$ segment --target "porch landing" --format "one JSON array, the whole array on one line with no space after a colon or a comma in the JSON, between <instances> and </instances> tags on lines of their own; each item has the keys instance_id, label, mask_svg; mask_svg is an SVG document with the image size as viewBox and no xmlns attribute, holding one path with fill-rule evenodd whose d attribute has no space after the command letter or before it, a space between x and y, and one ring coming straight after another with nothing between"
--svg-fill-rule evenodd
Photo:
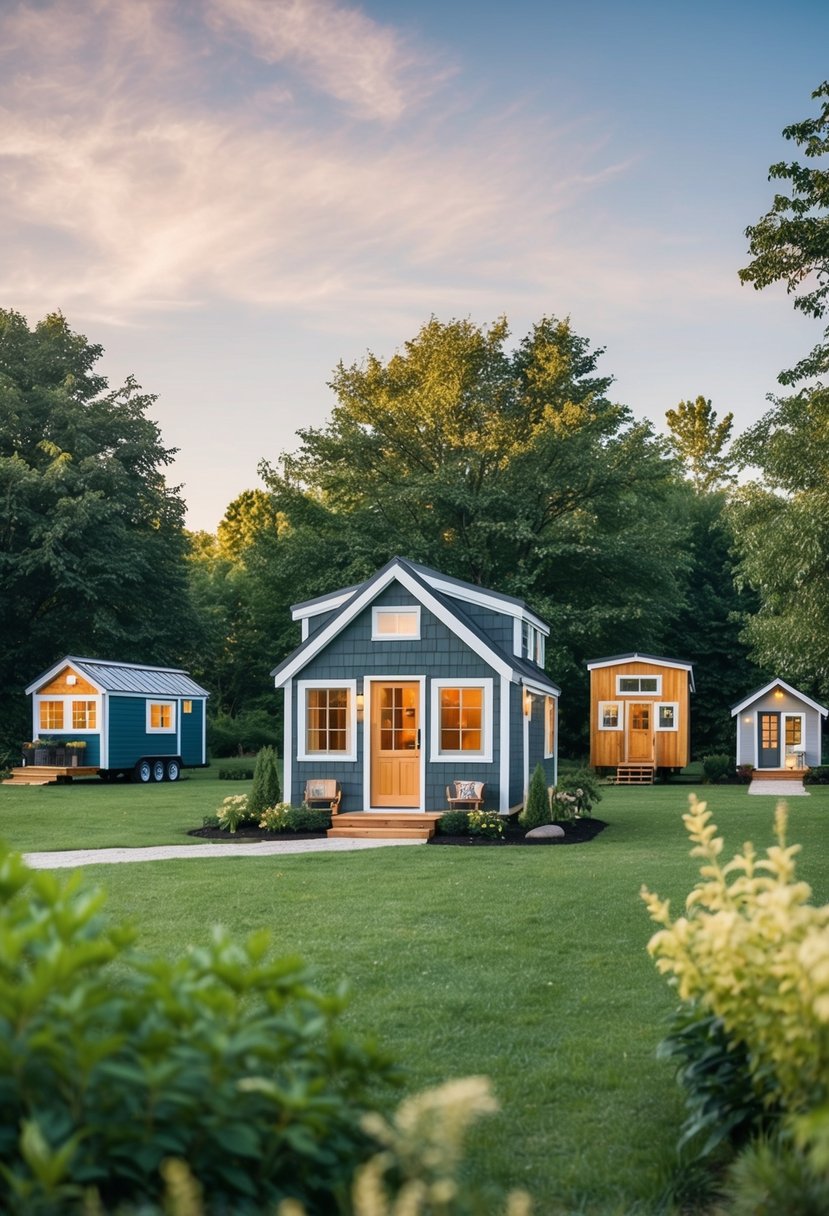
<instances>
[{"instance_id":1,"label":"porch landing","mask_svg":"<svg viewBox=\"0 0 829 1216\"><path fill-rule=\"evenodd\" d=\"M443 813L417 812L364 812L340 813L332 818L332 827L326 832L329 838L406 840L429 840L435 833L435 826Z\"/></svg>"},{"instance_id":2,"label":"porch landing","mask_svg":"<svg viewBox=\"0 0 829 1216\"><path fill-rule=\"evenodd\" d=\"M759 770L755 769L748 790L748 794L783 797L798 796L808 796L808 792L805 788L803 778L807 770Z\"/></svg>"},{"instance_id":3,"label":"porch landing","mask_svg":"<svg viewBox=\"0 0 829 1216\"><path fill-rule=\"evenodd\" d=\"M90 777L96 776L99 771L98 766L46 766L28 765L11 768L12 776L2 781L2 785L35 786L71 782L73 778Z\"/></svg>"}]
</instances>

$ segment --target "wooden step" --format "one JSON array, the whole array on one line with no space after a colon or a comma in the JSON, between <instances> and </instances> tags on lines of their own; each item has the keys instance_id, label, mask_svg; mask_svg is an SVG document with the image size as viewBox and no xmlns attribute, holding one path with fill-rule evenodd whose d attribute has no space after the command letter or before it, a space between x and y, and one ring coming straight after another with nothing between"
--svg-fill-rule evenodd
<instances>
[{"instance_id":1,"label":"wooden step","mask_svg":"<svg viewBox=\"0 0 829 1216\"><path fill-rule=\"evenodd\" d=\"M655 768L653 764L630 764L618 765L616 772L615 785L636 785L653 784Z\"/></svg>"},{"instance_id":2,"label":"wooden step","mask_svg":"<svg viewBox=\"0 0 829 1216\"><path fill-rule=\"evenodd\" d=\"M405 812L353 812L337 814L332 820L332 827L328 830L327 835L334 838L409 839L429 839L435 834L435 824L441 818L441 813Z\"/></svg>"},{"instance_id":3,"label":"wooden step","mask_svg":"<svg viewBox=\"0 0 829 1216\"><path fill-rule=\"evenodd\" d=\"M15 767L11 770L12 776L1 783L5 785L44 785L70 781L74 778L96 776L99 771L97 767L81 766L46 766L28 765Z\"/></svg>"},{"instance_id":4,"label":"wooden step","mask_svg":"<svg viewBox=\"0 0 829 1216\"><path fill-rule=\"evenodd\" d=\"M777 780L786 781L802 781L808 771L807 769L783 769L765 770L754 768L752 775L753 780L773 781Z\"/></svg>"}]
</instances>

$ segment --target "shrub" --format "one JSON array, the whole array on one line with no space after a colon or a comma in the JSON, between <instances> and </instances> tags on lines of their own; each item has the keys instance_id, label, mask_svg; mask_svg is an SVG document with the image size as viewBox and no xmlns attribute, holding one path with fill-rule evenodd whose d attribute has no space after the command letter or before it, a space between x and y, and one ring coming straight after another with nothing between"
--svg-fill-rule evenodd
<instances>
[{"instance_id":1,"label":"shrub","mask_svg":"<svg viewBox=\"0 0 829 1216\"><path fill-rule=\"evenodd\" d=\"M581 769L576 772L561 777L557 785L550 790L553 819L567 821L591 815L593 804L601 800L602 796L595 771L587 769Z\"/></svg>"},{"instance_id":2,"label":"shrub","mask_svg":"<svg viewBox=\"0 0 829 1216\"><path fill-rule=\"evenodd\" d=\"M829 784L829 766L817 766L806 771L804 778L804 783L809 784Z\"/></svg>"},{"instance_id":3,"label":"shrub","mask_svg":"<svg viewBox=\"0 0 829 1216\"><path fill-rule=\"evenodd\" d=\"M331 827L332 818L329 810L309 807L304 804L298 807L285 803L281 803L264 811L259 821L259 826L272 831L321 832Z\"/></svg>"},{"instance_id":4,"label":"shrub","mask_svg":"<svg viewBox=\"0 0 829 1216\"><path fill-rule=\"evenodd\" d=\"M766 1106L777 1102L787 1124L795 1123L808 1148L829 1124L826 1103L826 1080L829 1070L829 908L811 905L809 886L796 878L795 857L800 847L786 845L787 813L785 803L778 803L775 819L776 843L759 860L750 842L725 866L719 861L723 843L705 805L691 796L691 809L683 818L693 846L691 855L701 859L701 876L686 901L687 916L671 920L669 904L643 888L642 894L653 920L662 927L647 945L661 973L669 975L682 1001L719 1019L730 1046L745 1051L749 1081Z\"/></svg>"},{"instance_id":5,"label":"shrub","mask_svg":"<svg viewBox=\"0 0 829 1216\"><path fill-rule=\"evenodd\" d=\"M502 837L504 833L504 821L497 811L473 810L467 815L467 829L470 835L476 835L493 838Z\"/></svg>"},{"instance_id":6,"label":"shrub","mask_svg":"<svg viewBox=\"0 0 829 1216\"><path fill-rule=\"evenodd\" d=\"M550 802L545 773L543 766L539 763L534 770L530 783L526 803L519 815L519 824L528 830L551 822Z\"/></svg>"},{"instance_id":7,"label":"shrub","mask_svg":"<svg viewBox=\"0 0 829 1216\"><path fill-rule=\"evenodd\" d=\"M248 795L233 795L225 797L217 811L216 816L219 826L233 834L241 823L250 820Z\"/></svg>"},{"instance_id":8,"label":"shrub","mask_svg":"<svg viewBox=\"0 0 829 1216\"><path fill-rule=\"evenodd\" d=\"M738 781L742 784L748 784L752 781L754 770L754 766L751 764L742 764L736 767L736 773Z\"/></svg>"},{"instance_id":9,"label":"shrub","mask_svg":"<svg viewBox=\"0 0 829 1216\"><path fill-rule=\"evenodd\" d=\"M249 780L253 778L254 772L253 768L227 767L221 767L218 771L218 778L221 780Z\"/></svg>"},{"instance_id":10,"label":"shrub","mask_svg":"<svg viewBox=\"0 0 829 1216\"><path fill-rule=\"evenodd\" d=\"M259 827L271 831L284 831L286 827L286 815L290 809L290 804L284 803L280 803L272 807L266 808L262 813L259 819Z\"/></svg>"},{"instance_id":11,"label":"shrub","mask_svg":"<svg viewBox=\"0 0 829 1216\"><path fill-rule=\"evenodd\" d=\"M267 958L268 933L259 931L238 945L217 929L209 943L170 962L131 952L132 933L102 920L103 894L82 889L80 874L63 883L49 872L30 872L16 855L0 850L0 1136L0 1211L22 1216L106 1210L161 1203L163 1162L170 1157L184 1161L216 1212L273 1212L284 1197L294 1197L311 1212L334 1212L357 1167L371 1156L371 1141L359 1125L382 1085L394 1077L387 1059L339 1026L343 997L317 993L299 960ZM96 1188L101 1203L84 1206L83 1190Z\"/></svg>"},{"instance_id":12,"label":"shrub","mask_svg":"<svg viewBox=\"0 0 829 1216\"><path fill-rule=\"evenodd\" d=\"M721 782L733 771L734 763L731 756L724 754L713 754L702 757L702 767L705 784L713 784Z\"/></svg>"},{"instance_id":13,"label":"shrub","mask_svg":"<svg viewBox=\"0 0 829 1216\"><path fill-rule=\"evenodd\" d=\"M278 741L277 726L273 718L264 710L250 710L235 716L220 714L213 718L208 718L207 727L207 744L211 755L218 758L255 753L264 746L275 745Z\"/></svg>"},{"instance_id":14,"label":"shrub","mask_svg":"<svg viewBox=\"0 0 829 1216\"><path fill-rule=\"evenodd\" d=\"M784 1139L776 1138L748 1145L729 1168L723 1189L724 1202L718 1209L722 1216L824 1216L829 1210L829 1177L815 1170L808 1157Z\"/></svg>"},{"instance_id":15,"label":"shrub","mask_svg":"<svg viewBox=\"0 0 829 1216\"><path fill-rule=\"evenodd\" d=\"M252 786L248 796L248 803L251 817L257 819L267 808L280 803L281 793L275 750L271 747L264 747L259 752L256 759Z\"/></svg>"},{"instance_id":16,"label":"shrub","mask_svg":"<svg viewBox=\"0 0 829 1216\"><path fill-rule=\"evenodd\" d=\"M458 811L449 811L443 813L441 817L437 822L436 829L440 834L451 835L463 835L468 834L468 812Z\"/></svg>"}]
</instances>

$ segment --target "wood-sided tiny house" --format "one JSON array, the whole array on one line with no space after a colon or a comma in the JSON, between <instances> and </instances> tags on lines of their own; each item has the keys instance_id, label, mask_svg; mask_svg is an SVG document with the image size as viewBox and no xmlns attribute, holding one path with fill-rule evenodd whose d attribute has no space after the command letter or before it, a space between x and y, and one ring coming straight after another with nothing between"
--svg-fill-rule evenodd
<instances>
[{"instance_id":1,"label":"wood-sided tiny house","mask_svg":"<svg viewBox=\"0 0 829 1216\"><path fill-rule=\"evenodd\" d=\"M587 665L590 675L590 762L593 767L616 770L616 780L622 784L651 782L658 769L678 770L690 761L690 695L694 690L692 664L683 661L636 653L591 660Z\"/></svg>"},{"instance_id":2,"label":"wood-sided tiny house","mask_svg":"<svg viewBox=\"0 0 829 1216\"><path fill-rule=\"evenodd\" d=\"M182 767L206 765L206 702L209 694L181 669L65 656L30 684L25 692L32 696L32 742L24 750L24 764L12 771L15 784L45 784L56 779L98 774L105 780L123 775L141 782L178 780Z\"/></svg>"}]
</instances>

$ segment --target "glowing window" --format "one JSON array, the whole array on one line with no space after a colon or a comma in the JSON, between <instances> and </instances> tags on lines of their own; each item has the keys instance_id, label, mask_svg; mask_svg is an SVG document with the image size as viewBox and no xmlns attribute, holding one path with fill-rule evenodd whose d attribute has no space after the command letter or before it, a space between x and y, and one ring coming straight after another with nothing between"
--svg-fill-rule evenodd
<instances>
[{"instance_id":1,"label":"glowing window","mask_svg":"<svg viewBox=\"0 0 829 1216\"><path fill-rule=\"evenodd\" d=\"M96 728L97 707L95 700L72 700L72 729L85 729L92 730Z\"/></svg>"},{"instance_id":2,"label":"glowing window","mask_svg":"<svg viewBox=\"0 0 829 1216\"><path fill-rule=\"evenodd\" d=\"M39 721L41 730L62 730L64 723L64 705L62 700L44 700L40 702Z\"/></svg>"}]
</instances>

